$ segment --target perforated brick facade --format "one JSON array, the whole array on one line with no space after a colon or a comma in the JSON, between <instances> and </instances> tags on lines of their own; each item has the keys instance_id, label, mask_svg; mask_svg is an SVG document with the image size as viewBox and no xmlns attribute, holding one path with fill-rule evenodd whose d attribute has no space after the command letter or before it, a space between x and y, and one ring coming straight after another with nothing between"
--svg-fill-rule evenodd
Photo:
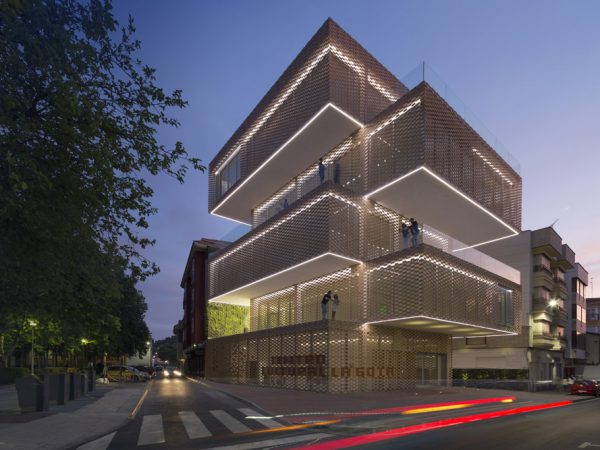
<instances>
[{"instance_id":1,"label":"perforated brick facade","mask_svg":"<svg viewBox=\"0 0 600 450\"><path fill-rule=\"evenodd\" d=\"M422 383L446 384L451 369L451 336L512 335L520 329L520 287L512 269L472 249L466 251L450 236L422 223L417 243L408 247L399 230L402 222L408 221L400 207L387 208L367 197L371 192L423 166L481 210L519 230L521 219L521 178L425 81L409 91L331 20L327 21L214 159L209 174L209 209L225 199L216 186L216 174L235 154L240 156L240 178L231 189L263 170L259 177L269 178L269 158L328 102L364 124L355 132L345 132L343 140L323 153L324 175L315 161L307 167L294 167L295 176L257 204L229 203L251 210L252 231L212 256L209 262L209 298L218 302L231 302L248 308L250 332L208 340L206 347L206 373L209 378L236 383L266 385L325 392L398 389ZM322 320L321 298L330 289L341 298L334 320ZM334 268L316 262L329 254ZM331 319L330 304L326 316Z\"/></svg>"},{"instance_id":2,"label":"perforated brick facade","mask_svg":"<svg viewBox=\"0 0 600 450\"><path fill-rule=\"evenodd\" d=\"M360 326L351 323L319 321L209 340L207 344L206 370L212 380L240 384L251 384L323 392L338 392L404 389L423 382L423 367L417 369L417 358L421 355L439 355L445 364L440 368L442 381L450 378L451 339L446 335L378 326Z\"/></svg>"}]
</instances>

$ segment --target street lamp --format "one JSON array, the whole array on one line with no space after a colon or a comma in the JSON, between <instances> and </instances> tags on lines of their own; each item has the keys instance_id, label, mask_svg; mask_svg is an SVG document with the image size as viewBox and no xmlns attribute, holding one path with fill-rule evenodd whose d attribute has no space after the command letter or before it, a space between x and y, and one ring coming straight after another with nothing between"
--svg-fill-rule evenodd
<instances>
[{"instance_id":1,"label":"street lamp","mask_svg":"<svg viewBox=\"0 0 600 450\"><path fill-rule=\"evenodd\" d=\"M29 324L31 328L31 374L33 377L34 373L34 329L37 325L37 321L30 319Z\"/></svg>"},{"instance_id":2,"label":"street lamp","mask_svg":"<svg viewBox=\"0 0 600 450\"><path fill-rule=\"evenodd\" d=\"M550 299L548 305L549 303L549 306L553 308L557 306L558 304L558 300L556 299Z\"/></svg>"}]
</instances>

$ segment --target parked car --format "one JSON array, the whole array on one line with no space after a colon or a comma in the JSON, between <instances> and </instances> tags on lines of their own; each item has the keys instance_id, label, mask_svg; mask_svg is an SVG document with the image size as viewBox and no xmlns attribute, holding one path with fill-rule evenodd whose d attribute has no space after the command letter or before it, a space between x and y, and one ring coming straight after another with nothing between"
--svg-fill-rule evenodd
<instances>
[{"instance_id":1,"label":"parked car","mask_svg":"<svg viewBox=\"0 0 600 450\"><path fill-rule=\"evenodd\" d=\"M167 366L165 370L166 376L168 376L170 378L178 378L182 377L182 373L177 367L173 366Z\"/></svg>"},{"instance_id":2,"label":"parked car","mask_svg":"<svg viewBox=\"0 0 600 450\"><path fill-rule=\"evenodd\" d=\"M124 382L141 381L146 381L148 378L136 369L132 367L124 366L109 366L107 370L107 376L110 381L120 381Z\"/></svg>"},{"instance_id":3,"label":"parked car","mask_svg":"<svg viewBox=\"0 0 600 450\"><path fill-rule=\"evenodd\" d=\"M574 395L584 394L589 395L600 396L600 386L596 380L575 380L571 386L571 394Z\"/></svg>"},{"instance_id":4,"label":"parked car","mask_svg":"<svg viewBox=\"0 0 600 450\"><path fill-rule=\"evenodd\" d=\"M141 381L149 381L151 378L151 374L143 370L141 370L136 367L131 366L127 366L128 370L133 370Z\"/></svg>"},{"instance_id":5,"label":"parked car","mask_svg":"<svg viewBox=\"0 0 600 450\"><path fill-rule=\"evenodd\" d=\"M132 367L136 369L139 371L148 375L148 378L152 378L154 371L152 367L148 366L141 365L137 365Z\"/></svg>"}]
</instances>

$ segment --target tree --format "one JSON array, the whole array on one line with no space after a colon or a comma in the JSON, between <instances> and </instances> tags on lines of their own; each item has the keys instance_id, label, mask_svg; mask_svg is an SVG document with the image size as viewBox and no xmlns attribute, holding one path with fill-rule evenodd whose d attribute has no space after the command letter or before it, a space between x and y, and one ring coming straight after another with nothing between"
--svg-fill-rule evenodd
<instances>
[{"instance_id":1,"label":"tree","mask_svg":"<svg viewBox=\"0 0 600 450\"><path fill-rule=\"evenodd\" d=\"M205 170L198 159L190 156L179 141L168 148L156 139L158 127L176 127L180 124L168 114L171 109L185 108L186 104L179 89L168 94L156 84L155 71L135 57L141 45L133 36L135 29L131 18L122 28L113 16L110 1L7 0L0 3L0 161L0 328L0 334L14 337L11 347L19 344L22 325L29 318L60 324L65 337L77 340L83 332L97 332L119 319L111 313L112 301L121 296L121 261L125 261L127 275L134 282L158 272L157 265L143 257L142 251L155 241L140 232L148 227L147 218L157 212L150 202L153 192L145 177L166 173L182 183L188 169Z\"/></svg>"},{"instance_id":2,"label":"tree","mask_svg":"<svg viewBox=\"0 0 600 450\"><path fill-rule=\"evenodd\" d=\"M164 339L155 341L154 345L155 351L159 359L163 361L168 361L174 365L178 364L177 363L177 340L176 336L171 336Z\"/></svg>"}]
</instances>

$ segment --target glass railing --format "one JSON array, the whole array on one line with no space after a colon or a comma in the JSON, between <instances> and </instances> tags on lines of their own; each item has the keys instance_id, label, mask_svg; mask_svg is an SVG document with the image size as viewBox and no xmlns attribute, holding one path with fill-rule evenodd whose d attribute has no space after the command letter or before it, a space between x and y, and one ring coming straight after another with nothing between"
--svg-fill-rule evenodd
<instances>
[{"instance_id":1,"label":"glass railing","mask_svg":"<svg viewBox=\"0 0 600 450\"><path fill-rule=\"evenodd\" d=\"M474 248L470 248L465 244L428 225L424 225L422 230L423 238L423 242L440 249L456 257L502 277L517 284L521 284L520 277L520 272L512 267Z\"/></svg>"},{"instance_id":2,"label":"glass railing","mask_svg":"<svg viewBox=\"0 0 600 450\"><path fill-rule=\"evenodd\" d=\"M240 224L232 229L220 238L221 241L230 242L234 242L242 237L252 229L249 225Z\"/></svg>"},{"instance_id":3,"label":"glass railing","mask_svg":"<svg viewBox=\"0 0 600 450\"><path fill-rule=\"evenodd\" d=\"M427 82L480 136L518 173L520 173L520 165L518 161L505 147L502 143L465 104L449 87L436 72L431 69L424 61L400 80L410 89L413 88L423 81Z\"/></svg>"}]
</instances>

